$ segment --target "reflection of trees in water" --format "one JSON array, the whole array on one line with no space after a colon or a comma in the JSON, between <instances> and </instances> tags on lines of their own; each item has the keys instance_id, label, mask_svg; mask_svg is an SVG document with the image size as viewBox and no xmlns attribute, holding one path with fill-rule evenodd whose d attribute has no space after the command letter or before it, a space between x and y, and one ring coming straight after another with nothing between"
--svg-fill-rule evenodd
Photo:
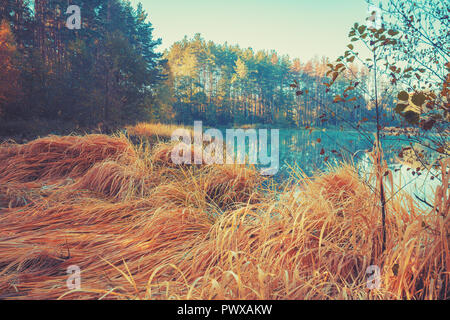
<instances>
[{"instance_id":1,"label":"reflection of trees in water","mask_svg":"<svg viewBox=\"0 0 450 320\"><path fill-rule=\"evenodd\" d=\"M292 165L295 163L307 173L311 174L314 170L322 168L323 157L320 154L321 147L316 139L322 136L319 132L310 134L308 130L284 130L280 136L281 142L281 146L280 163L283 164L288 163Z\"/></svg>"},{"instance_id":2,"label":"reflection of trees in water","mask_svg":"<svg viewBox=\"0 0 450 320\"><path fill-rule=\"evenodd\" d=\"M326 169L326 164L325 159L332 164L347 159L351 159L358 163L365 155L365 150L369 150L373 147L368 141L356 132L352 131L324 130L315 130L311 132L307 130L280 129L280 152L279 157L280 169L275 178L283 180L287 176L290 166L297 164L303 171L309 175L313 174L317 170L322 170ZM408 141L403 137L402 139L396 138L386 138L383 142L384 155L389 164L393 163L395 158L402 146L408 145ZM270 153L271 138L269 130L267 145ZM324 154L320 155L322 148L324 149ZM245 151L248 152L248 144ZM246 139L246 145L249 140ZM320 137L320 142L317 141ZM356 154L355 158L352 157Z\"/></svg>"},{"instance_id":3,"label":"reflection of trees in water","mask_svg":"<svg viewBox=\"0 0 450 320\"><path fill-rule=\"evenodd\" d=\"M327 131L316 130L311 132L308 130L280 130L280 163L283 171L288 169L286 163L292 165L295 163L308 174L312 174L316 169L326 169L325 157L331 163L344 159L352 159L354 154L358 151L370 150L372 146L369 142L360 136L357 132L326 130ZM408 143L404 141L402 142L397 139L392 139L384 142L385 158L389 164L393 162L398 151L402 146ZM363 156L365 152L359 152L354 160L358 161L359 157ZM322 149L324 149L324 155L320 154ZM320 142L317 141L320 137Z\"/></svg>"}]
</instances>

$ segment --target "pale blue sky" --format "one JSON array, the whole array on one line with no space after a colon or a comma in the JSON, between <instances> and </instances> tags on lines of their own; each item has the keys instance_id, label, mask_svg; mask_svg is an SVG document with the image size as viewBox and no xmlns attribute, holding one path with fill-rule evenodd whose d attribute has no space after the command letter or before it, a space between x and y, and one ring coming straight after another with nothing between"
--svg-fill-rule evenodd
<instances>
[{"instance_id":1,"label":"pale blue sky","mask_svg":"<svg viewBox=\"0 0 450 320\"><path fill-rule=\"evenodd\" d=\"M274 49L281 54L289 54L292 58L297 57L304 61L311 58L315 55L329 57L333 60L343 53L348 42L347 34L354 22L363 22L367 14L367 3L363 0L140 0L131 0L132 4L142 3L154 28L154 36L162 38L163 43L160 50L170 47L176 41L181 40L186 34L190 39L196 33L200 33L205 39L220 43L238 44L242 47L251 47L256 50L263 49Z\"/></svg>"}]
</instances>

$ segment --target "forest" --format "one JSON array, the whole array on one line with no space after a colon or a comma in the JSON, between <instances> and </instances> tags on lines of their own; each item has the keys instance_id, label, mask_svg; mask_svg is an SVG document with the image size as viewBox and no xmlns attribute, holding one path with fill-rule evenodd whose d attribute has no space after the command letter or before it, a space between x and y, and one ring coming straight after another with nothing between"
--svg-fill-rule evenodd
<instances>
[{"instance_id":1,"label":"forest","mask_svg":"<svg viewBox=\"0 0 450 320\"><path fill-rule=\"evenodd\" d=\"M155 53L155 48L160 42L152 38L152 26L146 19L146 15L141 6L134 9L129 2L115 1L79 1L78 4L83 7L83 16L81 28L77 30L66 29L66 16L67 1L40 1L2 0L0 15L1 25L0 34L1 44L0 53L2 60L1 69L0 114L3 121L22 119L40 119L59 120L69 122L76 126L93 126L101 122L116 124L122 124L133 119L150 119L150 107L155 105L155 93L161 80L164 79L161 54Z\"/></svg>"},{"instance_id":2,"label":"forest","mask_svg":"<svg viewBox=\"0 0 450 320\"><path fill-rule=\"evenodd\" d=\"M166 54L169 78L165 83L173 98L171 106L179 123L184 119L200 119L209 124L276 124L288 127L337 125L339 121L336 117L328 123L323 123L321 115L329 111L324 106L332 104L335 94L348 86L351 80L366 83L369 76L367 69L352 65L331 91L323 84L327 79L329 59L324 57L302 62L298 59L292 59L288 56L281 56L275 51L262 51L254 52L251 48L243 49L236 45L225 44L221 45L205 41L198 33L191 41L186 38L174 44ZM357 121L363 117L372 118L375 113L359 94L344 106L334 105L334 111L350 121ZM308 88L309 94L304 97L298 96L291 86L294 80ZM393 113L392 103L386 103L385 111L391 118Z\"/></svg>"},{"instance_id":3,"label":"forest","mask_svg":"<svg viewBox=\"0 0 450 320\"><path fill-rule=\"evenodd\" d=\"M34 119L55 120L71 124L73 128L102 126L116 128L122 125L140 121L154 121L190 124L193 119L202 120L208 125L247 124L276 124L287 127L338 125L340 119L336 116L324 120L324 114L332 112L353 123L365 118L374 121L375 111L368 98L360 93L370 91L370 71L365 67L352 63L331 89L324 86L331 61L325 57L317 57L307 62L278 53L274 50L256 51L229 43L219 44L204 40L199 33L191 39L185 38L175 43L163 53L156 52L161 40L152 37L152 25L141 5L134 9L128 1L79 1L84 11L80 30L66 29L66 1L33 1L3 0L6 4L1 6L0 21L2 83L0 95L0 118L6 128L9 122ZM359 82L360 90L344 103L332 103L336 95L352 82ZM398 125L394 110L393 98L383 101L385 125ZM292 86L293 81L300 82L309 94L302 96L298 95ZM380 84L382 90L393 89L385 78Z\"/></svg>"}]
</instances>

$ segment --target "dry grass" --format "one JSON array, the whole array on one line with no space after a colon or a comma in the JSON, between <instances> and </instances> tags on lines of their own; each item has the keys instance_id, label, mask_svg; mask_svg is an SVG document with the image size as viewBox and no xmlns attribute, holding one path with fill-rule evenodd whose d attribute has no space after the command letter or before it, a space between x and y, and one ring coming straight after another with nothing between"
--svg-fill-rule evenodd
<instances>
[{"instance_id":1,"label":"dry grass","mask_svg":"<svg viewBox=\"0 0 450 320\"><path fill-rule=\"evenodd\" d=\"M135 147L123 136L88 135L81 137L50 137L33 141L25 145L5 144L0 147L0 298L7 299L320 299L449 299L449 204L448 189L442 188L436 191L436 210L423 211L405 194L390 195L387 210L387 237L386 252L381 252L381 234L380 209L375 205L377 197L362 181L351 165L345 165L310 179L295 171L292 178L298 187L288 187L281 192L261 188L263 179L255 169L241 165L226 165L176 166L170 163L169 145L158 145L153 148ZM81 268L81 290L68 291L66 268L74 264ZM373 264L381 267L381 284L380 289L368 290L366 268ZM448 174L443 170L443 186L448 185Z\"/></svg>"},{"instance_id":2,"label":"dry grass","mask_svg":"<svg viewBox=\"0 0 450 320\"><path fill-rule=\"evenodd\" d=\"M176 125L156 123L149 123L141 122L134 126L130 126L126 128L129 134L138 136L143 137L153 137L169 139L171 138L173 132L177 129L182 128L182 127ZM184 129L191 131L190 129L186 128Z\"/></svg>"}]
</instances>

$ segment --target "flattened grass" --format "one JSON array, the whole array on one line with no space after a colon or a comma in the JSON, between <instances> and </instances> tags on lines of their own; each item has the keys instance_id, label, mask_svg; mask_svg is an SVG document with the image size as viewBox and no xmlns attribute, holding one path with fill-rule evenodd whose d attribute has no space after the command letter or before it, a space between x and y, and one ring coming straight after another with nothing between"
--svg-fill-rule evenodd
<instances>
[{"instance_id":1,"label":"flattened grass","mask_svg":"<svg viewBox=\"0 0 450 320\"><path fill-rule=\"evenodd\" d=\"M242 165L214 165L178 166L170 163L170 145L134 146L123 136L86 135L67 137L52 136L21 145L9 144L0 146L0 298L7 299L320 299L449 299L449 231L448 190L436 190L436 209L426 212L416 206L408 195L400 193L394 195L387 204L387 249L381 253L381 221L377 197L347 163L310 179L297 171L292 177L295 185L286 186L281 192L262 188L263 178L256 169ZM66 268L74 264L81 268L81 290L68 290ZM375 264L381 268L381 288L368 290L366 268ZM443 184L448 183L448 174L443 170Z\"/></svg>"}]
</instances>

